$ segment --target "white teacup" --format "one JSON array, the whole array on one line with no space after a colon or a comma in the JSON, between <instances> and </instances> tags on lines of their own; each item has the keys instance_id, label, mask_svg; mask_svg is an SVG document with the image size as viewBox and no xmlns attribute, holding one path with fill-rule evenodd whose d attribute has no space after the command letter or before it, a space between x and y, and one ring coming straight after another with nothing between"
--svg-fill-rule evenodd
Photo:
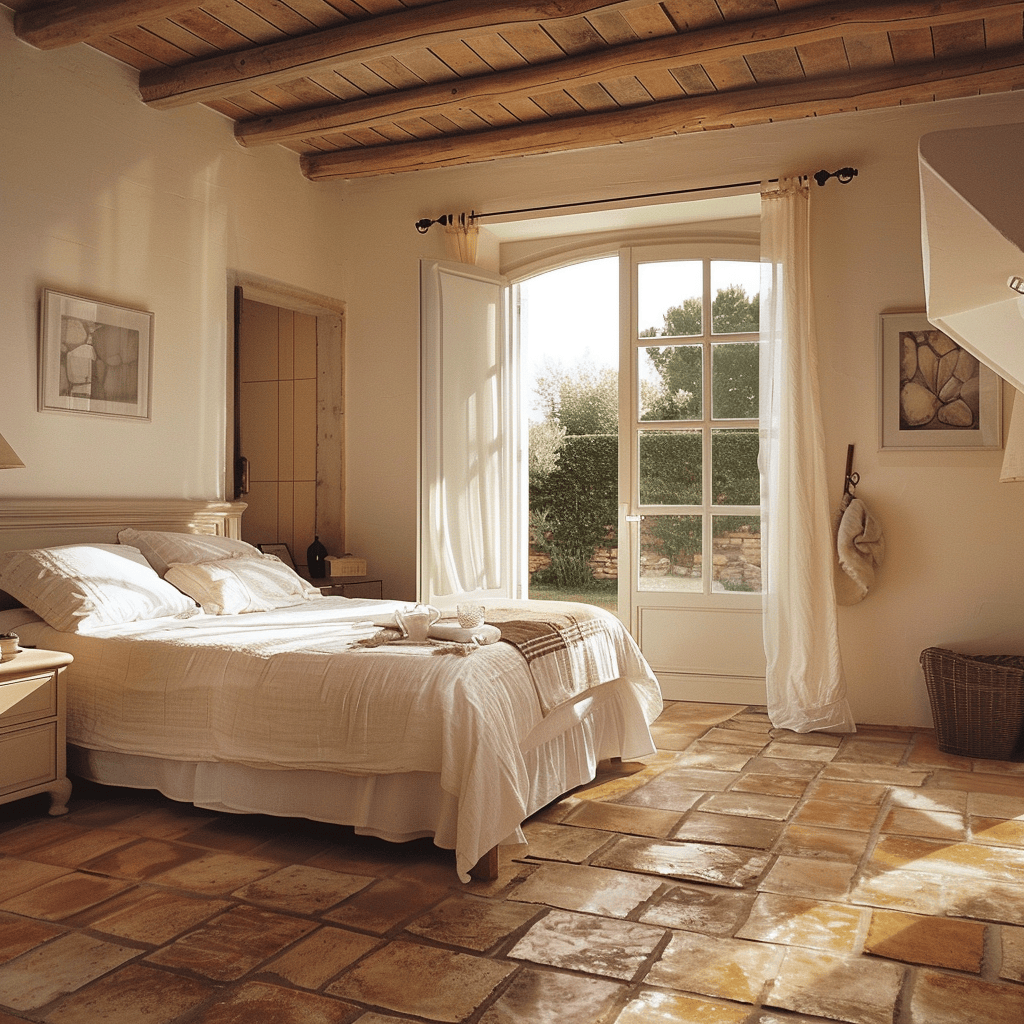
<instances>
[{"instance_id":1,"label":"white teacup","mask_svg":"<svg viewBox=\"0 0 1024 1024\"><path fill-rule=\"evenodd\" d=\"M404 633L407 639L415 641L422 641L427 639L430 628L440 617L440 611L430 606L418 604L408 609L398 609L395 613L396 621L399 627Z\"/></svg>"},{"instance_id":2,"label":"white teacup","mask_svg":"<svg viewBox=\"0 0 1024 1024\"><path fill-rule=\"evenodd\" d=\"M478 627L484 623L485 615L485 610L482 604L474 602L467 602L463 603L458 603L456 608L457 616L460 627L470 629Z\"/></svg>"}]
</instances>

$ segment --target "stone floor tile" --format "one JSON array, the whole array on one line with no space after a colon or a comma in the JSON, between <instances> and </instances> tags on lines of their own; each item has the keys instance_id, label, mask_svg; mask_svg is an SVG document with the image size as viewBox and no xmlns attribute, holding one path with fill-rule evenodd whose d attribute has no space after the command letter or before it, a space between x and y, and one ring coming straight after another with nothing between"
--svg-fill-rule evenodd
<instances>
[{"instance_id":1,"label":"stone floor tile","mask_svg":"<svg viewBox=\"0 0 1024 1024\"><path fill-rule=\"evenodd\" d=\"M752 1004L758 1002L767 986L776 975L783 956L783 949L764 942L753 942L732 938L722 938L686 932L675 932L644 980L651 985L717 998Z\"/></svg>"},{"instance_id":2,"label":"stone floor tile","mask_svg":"<svg viewBox=\"0 0 1024 1024\"><path fill-rule=\"evenodd\" d=\"M226 996L203 1009L190 1024L304 1024L346 1024L359 1008L343 1001L308 992L299 992L258 981L252 981L229 991Z\"/></svg>"},{"instance_id":3,"label":"stone floor tile","mask_svg":"<svg viewBox=\"0 0 1024 1024\"><path fill-rule=\"evenodd\" d=\"M999 971L1000 978L1018 982L1024 982L1024 927L1004 925L999 928L1002 948L1002 958Z\"/></svg>"},{"instance_id":4,"label":"stone floor tile","mask_svg":"<svg viewBox=\"0 0 1024 1024\"><path fill-rule=\"evenodd\" d=\"M47 816L34 818L18 824L6 822L0 817L0 854L15 858L45 848L57 842L63 842L78 836L88 835L91 830L73 825L67 816L51 818ZM0 805L9 811L11 805Z\"/></svg>"},{"instance_id":5,"label":"stone floor tile","mask_svg":"<svg viewBox=\"0 0 1024 1024\"><path fill-rule=\"evenodd\" d=\"M63 927L52 923L31 920L20 916L0 912L0 965L9 961L65 932Z\"/></svg>"},{"instance_id":6,"label":"stone floor tile","mask_svg":"<svg viewBox=\"0 0 1024 1024\"><path fill-rule=\"evenodd\" d=\"M606 1020L609 1011L622 997L625 988L621 983L593 977L585 977L525 968L518 972L509 985L480 1018L479 1024L592 1024Z\"/></svg>"},{"instance_id":7,"label":"stone floor tile","mask_svg":"<svg viewBox=\"0 0 1024 1024\"><path fill-rule=\"evenodd\" d=\"M540 914L542 910L536 906L502 900L483 899L475 896L455 894L405 927L405 931L436 942L482 952L505 940ZM541 865L537 870L542 870L549 865Z\"/></svg>"},{"instance_id":8,"label":"stone floor tile","mask_svg":"<svg viewBox=\"0 0 1024 1024\"><path fill-rule=\"evenodd\" d=\"M562 820L574 826L660 838L669 836L680 821L680 812L639 806L627 807L620 804L592 801L583 801Z\"/></svg>"},{"instance_id":9,"label":"stone floor tile","mask_svg":"<svg viewBox=\"0 0 1024 1024\"><path fill-rule=\"evenodd\" d=\"M759 891L833 901L845 901L849 893L853 877L856 871L856 865L846 862L798 857L782 856L777 858L758 888Z\"/></svg>"},{"instance_id":10,"label":"stone floor tile","mask_svg":"<svg viewBox=\"0 0 1024 1024\"><path fill-rule=\"evenodd\" d=\"M398 1012L445 1022L460 1022L474 1012L515 969L514 965L397 939L368 956L326 988L328 994ZM400 985L395 984L395 978L403 979Z\"/></svg>"},{"instance_id":11,"label":"stone floor tile","mask_svg":"<svg viewBox=\"0 0 1024 1024\"><path fill-rule=\"evenodd\" d=\"M0 967L0 1003L17 1011L33 1011L75 991L138 956L140 950L113 943L81 933L68 933Z\"/></svg>"},{"instance_id":12,"label":"stone floor tile","mask_svg":"<svg viewBox=\"0 0 1024 1024\"><path fill-rule=\"evenodd\" d=\"M216 987L205 981L175 975L139 964L129 964L70 995L46 1015L47 1024L94 1024L98 1021L130 1021L134 1024L167 1024L200 1004L216 992Z\"/></svg>"},{"instance_id":13,"label":"stone floor tile","mask_svg":"<svg viewBox=\"0 0 1024 1024\"><path fill-rule=\"evenodd\" d=\"M534 924L509 952L508 957L560 968L627 981L632 980L662 942L666 934L665 929L638 923L614 920L554 909Z\"/></svg>"},{"instance_id":14,"label":"stone floor tile","mask_svg":"<svg viewBox=\"0 0 1024 1024\"><path fill-rule=\"evenodd\" d=\"M132 891L124 901L119 901L118 909L91 921L90 926L93 930L121 938L152 945L162 945L227 909L231 905L224 900L198 898L165 890L149 890L141 888Z\"/></svg>"},{"instance_id":15,"label":"stone floor tile","mask_svg":"<svg viewBox=\"0 0 1024 1024\"><path fill-rule=\"evenodd\" d=\"M675 832L672 838L683 841L706 842L755 849L767 850L773 846L782 832L784 826L777 821L725 813L709 813L702 811L692 811Z\"/></svg>"},{"instance_id":16,"label":"stone floor tile","mask_svg":"<svg viewBox=\"0 0 1024 1024\"><path fill-rule=\"evenodd\" d=\"M263 973L272 974L294 985L308 989L318 989L335 976L380 945L381 939L333 926L324 926L302 938L280 956L262 967Z\"/></svg>"},{"instance_id":17,"label":"stone floor tile","mask_svg":"<svg viewBox=\"0 0 1024 1024\"><path fill-rule=\"evenodd\" d=\"M34 861L74 868L82 866L94 858L136 841L138 837L126 831L108 829L75 829L75 833L60 840L33 851L31 856Z\"/></svg>"},{"instance_id":18,"label":"stone floor tile","mask_svg":"<svg viewBox=\"0 0 1024 1024\"><path fill-rule=\"evenodd\" d=\"M905 763L910 767L937 767L955 770L961 769L970 763L968 758L940 751L935 734L916 733Z\"/></svg>"},{"instance_id":19,"label":"stone floor tile","mask_svg":"<svg viewBox=\"0 0 1024 1024\"><path fill-rule=\"evenodd\" d=\"M598 867L553 863L547 863L538 867L537 871L508 894L508 899L617 918L625 918L651 897L663 885L660 878Z\"/></svg>"},{"instance_id":20,"label":"stone floor tile","mask_svg":"<svg viewBox=\"0 0 1024 1024\"><path fill-rule=\"evenodd\" d=\"M683 789L676 780L661 776L647 784L615 799L615 803L625 806L651 808L673 811L679 814L689 810L705 797L705 792L699 789Z\"/></svg>"},{"instance_id":21,"label":"stone floor tile","mask_svg":"<svg viewBox=\"0 0 1024 1024\"><path fill-rule=\"evenodd\" d=\"M711 844L660 842L632 837L621 837L591 861L594 865L688 880L700 881L733 888L741 888L758 877L767 866L768 858L763 852Z\"/></svg>"},{"instance_id":22,"label":"stone floor tile","mask_svg":"<svg viewBox=\"0 0 1024 1024\"><path fill-rule=\"evenodd\" d=\"M702 745L711 745L740 748L751 751L758 751L764 748L770 741L768 734L757 731L739 730L727 727L727 722L723 726L713 728L703 734L699 742Z\"/></svg>"},{"instance_id":23,"label":"stone floor tile","mask_svg":"<svg viewBox=\"0 0 1024 1024\"><path fill-rule=\"evenodd\" d=\"M847 803L818 799L807 799L793 816L792 821L797 824L821 826L840 829L867 831L872 828L879 812L876 805L853 803Z\"/></svg>"},{"instance_id":24,"label":"stone floor tile","mask_svg":"<svg viewBox=\"0 0 1024 1024\"><path fill-rule=\"evenodd\" d=\"M872 910L868 935L864 945L865 952L889 959L974 973L981 973L984 952L985 926L975 922L937 917L929 917L888 910Z\"/></svg>"},{"instance_id":25,"label":"stone floor tile","mask_svg":"<svg viewBox=\"0 0 1024 1024\"><path fill-rule=\"evenodd\" d=\"M871 838L868 832L794 824L788 824L773 852L777 855L785 855L827 860L839 860L857 863L863 855Z\"/></svg>"},{"instance_id":26,"label":"stone floor tile","mask_svg":"<svg viewBox=\"0 0 1024 1024\"><path fill-rule=\"evenodd\" d=\"M655 786L672 787L686 791L697 791L703 793L724 792L740 777L738 771L724 771L702 768L673 767L663 773L644 788Z\"/></svg>"},{"instance_id":27,"label":"stone floor tile","mask_svg":"<svg viewBox=\"0 0 1024 1024\"><path fill-rule=\"evenodd\" d=\"M791 947L787 951L777 978L765 1000L766 1005L829 1018L851 1024L893 1024L895 1004L905 976L904 966L869 958L839 956L821 951Z\"/></svg>"},{"instance_id":28,"label":"stone floor tile","mask_svg":"<svg viewBox=\"0 0 1024 1024\"><path fill-rule=\"evenodd\" d=\"M659 722L675 725L699 725L705 729L722 724L745 712L744 706L692 701L674 701L666 703L666 709L659 718Z\"/></svg>"},{"instance_id":29,"label":"stone floor tile","mask_svg":"<svg viewBox=\"0 0 1024 1024\"><path fill-rule=\"evenodd\" d=\"M945 877L938 875L898 869L894 870L866 871L856 878L849 900L853 904L905 911L911 913L940 916L945 914L951 905Z\"/></svg>"},{"instance_id":30,"label":"stone floor tile","mask_svg":"<svg viewBox=\"0 0 1024 1024\"><path fill-rule=\"evenodd\" d=\"M1006 795L972 792L965 795L969 815L1008 819L1024 818L1024 797L1013 795Z\"/></svg>"},{"instance_id":31,"label":"stone floor tile","mask_svg":"<svg viewBox=\"0 0 1024 1024\"><path fill-rule=\"evenodd\" d=\"M315 914L336 905L375 881L372 877L347 874L299 864L290 865L238 888L232 895L243 900L296 913Z\"/></svg>"},{"instance_id":32,"label":"stone floor tile","mask_svg":"<svg viewBox=\"0 0 1024 1024\"><path fill-rule=\"evenodd\" d=\"M918 973L911 995L908 1024L962 1024L966 1022L990 1024L1017 1024L1024 1019L1024 987L1007 984L992 983L980 979L930 970L923 970Z\"/></svg>"},{"instance_id":33,"label":"stone floor tile","mask_svg":"<svg viewBox=\"0 0 1024 1024\"><path fill-rule=\"evenodd\" d=\"M212 816L196 824L182 838L190 844L209 850L239 854L252 854L255 849L264 844L269 836L277 833L283 820L255 814L225 814Z\"/></svg>"},{"instance_id":34,"label":"stone floor tile","mask_svg":"<svg viewBox=\"0 0 1024 1024\"><path fill-rule=\"evenodd\" d=\"M914 836L959 842L967 839L967 827L964 815L957 812L914 809L910 808L896 807L887 814L881 826L881 831L886 834Z\"/></svg>"},{"instance_id":35,"label":"stone floor tile","mask_svg":"<svg viewBox=\"0 0 1024 1024\"><path fill-rule=\"evenodd\" d=\"M523 831L529 844L524 854L532 859L551 860L579 863L587 859L612 839L606 830L567 826L542 822L529 821Z\"/></svg>"},{"instance_id":36,"label":"stone floor tile","mask_svg":"<svg viewBox=\"0 0 1024 1024\"><path fill-rule=\"evenodd\" d=\"M10 856L0 859L0 900L0 910L4 909L7 902L23 893L61 877L72 873L70 869L63 866L37 863L19 858Z\"/></svg>"},{"instance_id":37,"label":"stone floor tile","mask_svg":"<svg viewBox=\"0 0 1024 1024\"><path fill-rule=\"evenodd\" d=\"M651 728L652 737L659 749L678 751L686 750L691 744L703 735L703 727L695 725L688 729L674 726L664 727L655 723Z\"/></svg>"},{"instance_id":38,"label":"stone floor tile","mask_svg":"<svg viewBox=\"0 0 1024 1024\"><path fill-rule=\"evenodd\" d=\"M4 902L1 909L28 917L51 921L62 921L99 904L131 888L133 883L120 880L101 877L76 871L54 879Z\"/></svg>"},{"instance_id":39,"label":"stone floor tile","mask_svg":"<svg viewBox=\"0 0 1024 1024\"><path fill-rule=\"evenodd\" d=\"M877 869L902 868L913 871L921 871L959 877L974 877L1024 885L1024 850L1015 850L964 843L947 842L906 836L882 836L876 844L871 856L870 867Z\"/></svg>"},{"instance_id":40,"label":"stone floor tile","mask_svg":"<svg viewBox=\"0 0 1024 1024\"><path fill-rule=\"evenodd\" d=\"M702 810L722 814L761 818L784 822L798 802L798 798L738 792L727 793L712 793L701 805Z\"/></svg>"},{"instance_id":41,"label":"stone floor tile","mask_svg":"<svg viewBox=\"0 0 1024 1024\"><path fill-rule=\"evenodd\" d=\"M745 767L745 773L757 773L780 777L798 778L810 781L817 776L822 767L821 762L807 761L792 758L761 756L752 758Z\"/></svg>"},{"instance_id":42,"label":"stone floor tile","mask_svg":"<svg viewBox=\"0 0 1024 1024\"><path fill-rule=\"evenodd\" d=\"M929 784L941 788L957 789L972 793L983 793L1019 798L1024 797L1024 780L998 775L991 775L969 771L943 770L931 773Z\"/></svg>"},{"instance_id":43,"label":"stone floor tile","mask_svg":"<svg viewBox=\"0 0 1024 1024\"><path fill-rule=\"evenodd\" d=\"M382 935L398 925L409 920L437 904L448 895L450 890L446 887L423 883L413 878L390 878L379 880L369 887L362 889L344 903L323 914L323 918L349 927Z\"/></svg>"},{"instance_id":44,"label":"stone floor tile","mask_svg":"<svg viewBox=\"0 0 1024 1024\"><path fill-rule=\"evenodd\" d=\"M822 769L821 778L825 780L853 782L874 783L890 786L917 787L923 785L929 777L928 772L881 765L838 763L832 762Z\"/></svg>"},{"instance_id":45,"label":"stone floor tile","mask_svg":"<svg viewBox=\"0 0 1024 1024\"><path fill-rule=\"evenodd\" d=\"M890 787L877 783L854 782L830 780L815 781L808 789L808 796L816 800L830 801L838 803L879 805L890 791Z\"/></svg>"},{"instance_id":46,"label":"stone floor tile","mask_svg":"<svg viewBox=\"0 0 1024 1024\"><path fill-rule=\"evenodd\" d=\"M204 821L215 817L216 812L205 810L192 805L173 802L151 808L121 822L117 830L137 836L142 835L150 838L177 839L191 831Z\"/></svg>"},{"instance_id":47,"label":"stone floor tile","mask_svg":"<svg viewBox=\"0 0 1024 1024\"><path fill-rule=\"evenodd\" d=\"M876 739L863 739L855 737L848 737L844 741L834 761L840 763L877 764L895 766L901 764L909 748L909 740L895 741Z\"/></svg>"},{"instance_id":48,"label":"stone floor tile","mask_svg":"<svg viewBox=\"0 0 1024 1024\"><path fill-rule=\"evenodd\" d=\"M230 981L237 980L316 928L315 922L246 906L231 909L146 956L146 962L163 966L188 970L215 981Z\"/></svg>"},{"instance_id":49,"label":"stone floor tile","mask_svg":"<svg viewBox=\"0 0 1024 1024\"><path fill-rule=\"evenodd\" d=\"M773 740L764 750L764 756L771 758L796 760L812 762L831 762L837 755L838 747L818 743L792 742L785 740Z\"/></svg>"},{"instance_id":50,"label":"stone floor tile","mask_svg":"<svg viewBox=\"0 0 1024 1024\"><path fill-rule=\"evenodd\" d=\"M780 727L771 729L770 734L772 741L791 743L796 745L828 747L838 748L843 741L843 735L821 732L799 733Z\"/></svg>"},{"instance_id":51,"label":"stone floor tile","mask_svg":"<svg viewBox=\"0 0 1024 1024\"><path fill-rule=\"evenodd\" d=\"M755 793L785 797L801 797L805 792L809 784L808 780L797 778L772 776L758 773L743 773L729 791L739 793Z\"/></svg>"},{"instance_id":52,"label":"stone floor tile","mask_svg":"<svg viewBox=\"0 0 1024 1024\"><path fill-rule=\"evenodd\" d=\"M928 785L916 788L893 787L890 791L892 806L920 810L953 812L963 814L967 811L969 794L961 790L944 789ZM1024 809L1024 800L1021 807Z\"/></svg>"},{"instance_id":53,"label":"stone floor tile","mask_svg":"<svg viewBox=\"0 0 1024 1024\"><path fill-rule=\"evenodd\" d=\"M660 897L655 904L647 907L640 913L640 920L645 923L694 932L720 936L732 936L739 924L748 917L754 898L754 893L720 888L713 886L682 885L674 887Z\"/></svg>"},{"instance_id":54,"label":"stone floor tile","mask_svg":"<svg viewBox=\"0 0 1024 1024\"><path fill-rule=\"evenodd\" d=\"M202 857L202 851L186 845L163 840L143 838L135 840L84 862L84 867L91 872L118 878L140 880L149 878Z\"/></svg>"},{"instance_id":55,"label":"stone floor tile","mask_svg":"<svg viewBox=\"0 0 1024 1024\"><path fill-rule=\"evenodd\" d=\"M966 878L960 877L946 884L946 910L949 915L979 920L1024 925L1024 891L1018 883L995 882L987 878Z\"/></svg>"},{"instance_id":56,"label":"stone floor tile","mask_svg":"<svg viewBox=\"0 0 1024 1024\"><path fill-rule=\"evenodd\" d=\"M679 755L677 762L678 768L691 769L706 769L724 772L740 772L751 757L751 753L734 748L727 750L716 748L706 749L701 741L696 741L683 753Z\"/></svg>"},{"instance_id":57,"label":"stone floor tile","mask_svg":"<svg viewBox=\"0 0 1024 1024\"><path fill-rule=\"evenodd\" d=\"M827 950L834 953L853 953L858 945L862 923L869 911L843 904L771 893L761 893L756 897L749 918L736 933L737 937L778 944L803 946Z\"/></svg>"},{"instance_id":58,"label":"stone floor tile","mask_svg":"<svg viewBox=\"0 0 1024 1024\"><path fill-rule=\"evenodd\" d=\"M736 1005L679 993L671 993L654 990L644 990L632 1000L615 1019L614 1024L742 1024L748 1020L749 1007Z\"/></svg>"},{"instance_id":59,"label":"stone floor tile","mask_svg":"<svg viewBox=\"0 0 1024 1024\"><path fill-rule=\"evenodd\" d=\"M231 853L210 852L150 877L150 881L162 885L210 895L226 895L243 885L273 872L280 868L277 863Z\"/></svg>"}]
</instances>

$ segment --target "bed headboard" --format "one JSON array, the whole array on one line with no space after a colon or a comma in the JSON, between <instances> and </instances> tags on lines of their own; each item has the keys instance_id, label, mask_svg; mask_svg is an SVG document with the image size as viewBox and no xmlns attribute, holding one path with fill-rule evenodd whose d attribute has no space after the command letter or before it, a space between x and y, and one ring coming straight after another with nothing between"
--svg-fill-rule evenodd
<instances>
[{"instance_id":1,"label":"bed headboard","mask_svg":"<svg viewBox=\"0 0 1024 1024\"><path fill-rule=\"evenodd\" d=\"M139 529L212 534L238 538L241 530L241 517L246 505L242 502L178 499L0 498L0 551L76 543L116 543L118 531L127 527Z\"/></svg>"},{"instance_id":2,"label":"bed headboard","mask_svg":"<svg viewBox=\"0 0 1024 1024\"><path fill-rule=\"evenodd\" d=\"M12 550L79 543L117 543L117 532L127 527L138 529L209 534L240 538L241 516L247 504L240 502L176 499L0 498L0 550ZM12 599L0 590L0 609L12 607Z\"/></svg>"}]
</instances>

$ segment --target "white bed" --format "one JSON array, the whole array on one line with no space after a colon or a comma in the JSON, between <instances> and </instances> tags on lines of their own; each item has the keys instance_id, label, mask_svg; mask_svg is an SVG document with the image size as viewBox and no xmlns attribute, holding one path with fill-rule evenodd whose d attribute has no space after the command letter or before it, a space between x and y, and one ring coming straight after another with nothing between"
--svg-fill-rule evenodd
<instances>
[{"instance_id":1,"label":"white bed","mask_svg":"<svg viewBox=\"0 0 1024 1024\"><path fill-rule=\"evenodd\" d=\"M76 660L67 668L69 767L72 773L105 784L157 789L172 798L219 810L296 816L354 826L357 831L396 841L432 835L437 846L454 849L460 879L502 842L521 841L522 820L561 794L594 778L598 761L611 757L635 758L654 752L648 726L662 709L659 687L636 646L615 617L592 607L520 602L488 607L488 621L499 624L545 619L560 627L539 647L503 642L463 648L434 645L362 645L390 623L401 603L317 597L273 610L89 624L78 632L58 629L24 606L0 611L0 632L13 628L26 644L70 652ZM71 503L62 522L41 531L32 526L28 503L0 502L0 550L110 543L123 528L230 533L237 506L218 507L209 519L148 511L140 518L121 502L97 508L84 529Z\"/></svg>"}]
</instances>

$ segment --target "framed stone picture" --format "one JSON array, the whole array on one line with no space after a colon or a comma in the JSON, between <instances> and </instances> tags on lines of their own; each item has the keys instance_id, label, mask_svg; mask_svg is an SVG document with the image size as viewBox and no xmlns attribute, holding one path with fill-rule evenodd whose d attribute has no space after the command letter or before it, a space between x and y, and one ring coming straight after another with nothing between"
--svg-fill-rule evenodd
<instances>
[{"instance_id":1,"label":"framed stone picture","mask_svg":"<svg viewBox=\"0 0 1024 1024\"><path fill-rule=\"evenodd\" d=\"M924 312L882 314L880 318L881 449L965 449L988 450L1001 448L1001 378L960 345L929 322Z\"/></svg>"}]
</instances>

